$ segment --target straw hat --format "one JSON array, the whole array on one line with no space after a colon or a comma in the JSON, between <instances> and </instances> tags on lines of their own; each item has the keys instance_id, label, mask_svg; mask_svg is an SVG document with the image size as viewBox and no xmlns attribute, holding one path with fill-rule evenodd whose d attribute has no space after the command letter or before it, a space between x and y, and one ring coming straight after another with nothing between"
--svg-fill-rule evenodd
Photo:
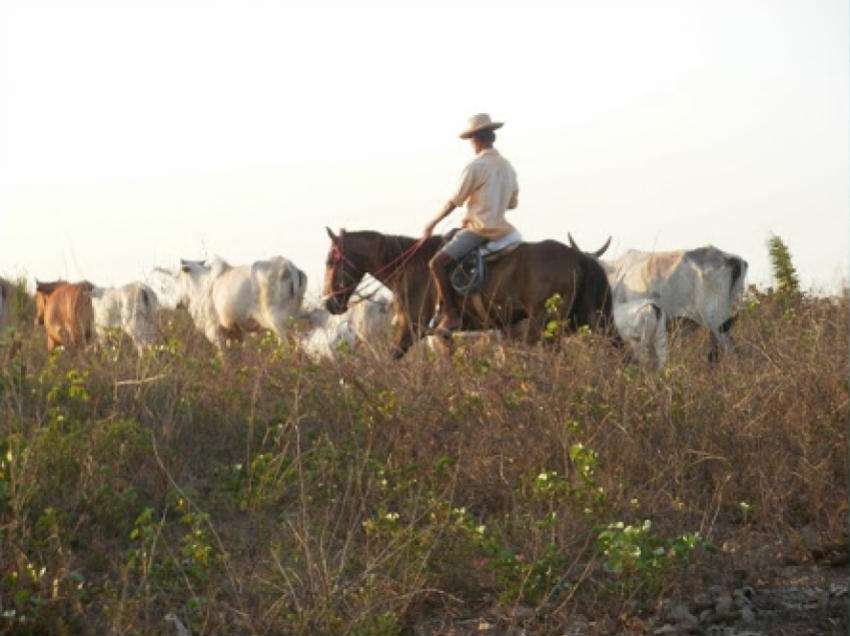
<instances>
[{"instance_id":1,"label":"straw hat","mask_svg":"<svg viewBox=\"0 0 850 636\"><path fill-rule=\"evenodd\" d=\"M459 137L463 139L468 139L474 136L475 133L487 130L494 130L503 126L503 122L492 122L488 113L480 113L472 116L468 122L467 129L460 133Z\"/></svg>"}]
</instances>

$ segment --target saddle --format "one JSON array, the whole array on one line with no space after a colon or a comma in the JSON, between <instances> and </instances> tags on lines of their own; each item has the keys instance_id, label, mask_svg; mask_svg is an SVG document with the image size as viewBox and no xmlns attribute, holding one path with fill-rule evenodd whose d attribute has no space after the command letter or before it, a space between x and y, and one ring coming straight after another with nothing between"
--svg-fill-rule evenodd
<instances>
[{"instance_id":1,"label":"saddle","mask_svg":"<svg viewBox=\"0 0 850 636\"><path fill-rule=\"evenodd\" d=\"M486 274L486 265L511 252L521 244L522 237L519 231L515 230L505 236L485 243L468 254L455 266L450 274L450 281L455 291L465 296L480 293ZM454 230L446 236L447 242L457 230Z\"/></svg>"}]
</instances>

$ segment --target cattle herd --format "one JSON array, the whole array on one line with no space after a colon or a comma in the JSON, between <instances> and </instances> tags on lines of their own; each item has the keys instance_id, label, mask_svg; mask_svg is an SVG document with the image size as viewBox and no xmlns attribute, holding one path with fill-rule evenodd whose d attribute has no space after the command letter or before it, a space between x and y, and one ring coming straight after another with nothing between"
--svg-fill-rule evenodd
<instances>
[{"instance_id":1,"label":"cattle herd","mask_svg":"<svg viewBox=\"0 0 850 636\"><path fill-rule=\"evenodd\" d=\"M144 282L133 282L118 288L101 288L88 282L36 281L36 321L45 328L48 352L60 345L69 349L83 349L115 328L127 334L140 354L157 342L159 309L187 309L197 329L219 350L230 340L241 338L245 332L269 331L279 338L292 337L312 359L334 358L340 348L368 347L377 355L374 345L393 321L399 305L384 293L353 298L346 313L334 316L324 308L305 308L303 304L307 283L306 274L288 259L278 256L235 267L219 258L203 261L182 260L177 269L156 268ZM710 360L730 347L729 330L742 297L748 264L744 259L711 246L672 252L643 252L630 249L615 260L601 259L608 243L591 255L598 259L609 279L614 325L636 361L650 368L663 368L667 362L667 332L674 322L684 320L707 327L711 335ZM3 279L0 312L3 333L9 324L11 295L15 287ZM571 249L580 249L570 236Z\"/></svg>"},{"instance_id":2,"label":"cattle herd","mask_svg":"<svg viewBox=\"0 0 850 636\"><path fill-rule=\"evenodd\" d=\"M156 268L144 282L138 281L119 287L98 287L89 282L36 281L36 323L45 328L48 353L59 346L80 351L96 341L105 339L110 331L119 330L131 339L139 354L157 343L160 309L186 309L199 332L221 350L229 341L240 340L245 333L267 330L279 338L293 337L303 351L313 359L334 358L344 346L351 349L365 342L369 348L390 321L390 299L383 296L359 299L344 316L333 316L321 308L306 309L303 305L307 282L306 275L288 259L280 256L246 265L232 266L220 258L203 261L182 260L179 269ZM5 278L2 282L0 305L3 333L9 324L15 286Z\"/></svg>"}]
</instances>

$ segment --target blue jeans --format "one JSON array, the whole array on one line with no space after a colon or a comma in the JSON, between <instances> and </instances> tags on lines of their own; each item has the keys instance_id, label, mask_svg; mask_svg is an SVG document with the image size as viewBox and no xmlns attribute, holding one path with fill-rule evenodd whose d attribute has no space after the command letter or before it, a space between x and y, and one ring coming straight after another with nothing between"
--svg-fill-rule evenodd
<instances>
[{"instance_id":1,"label":"blue jeans","mask_svg":"<svg viewBox=\"0 0 850 636\"><path fill-rule=\"evenodd\" d=\"M468 254L478 247L489 241L487 238L483 237L468 229L459 229L453 236L447 244L442 247L440 251L450 256L456 261L460 261Z\"/></svg>"}]
</instances>

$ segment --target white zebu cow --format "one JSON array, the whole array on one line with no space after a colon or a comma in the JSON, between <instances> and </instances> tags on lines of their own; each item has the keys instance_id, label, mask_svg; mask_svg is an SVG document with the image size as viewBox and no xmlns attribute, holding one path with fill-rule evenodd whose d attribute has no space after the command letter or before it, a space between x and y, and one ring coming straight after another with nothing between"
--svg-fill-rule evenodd
<instances>
[{"instance_id":1,"label":"white zebu cow","mask_svg":"<svg viewBox=\"0 0 850 636\"><path fill-rule=\"evenodd\" d=\"M307 331L297 334L296 339L299 347L313 360L317 362L323 360L335 360L340 350L346 347L353 349L357 343L357 338L347 314L334 315L322 308L317 308L300 315L299 318L307 322Z\"/></svg>"},{"instance_id":2,"label":"white zebu cow","mask_svg":"<svg viewBox=\"0 0 850 636\"><path fill-rule=\"evenodd\" d=\"M716 360L721 351L728 351L732 344L728 332L737 317L736 310L742 299L748 263L738 256L724 252L713 246L706 246L697 249L663 252L643 252L631 249L617 259L603 262L611 284L615 304L640 299L649 299L661 308L668 321L673 318L687 319L708 328L711 334L709 360Z\"/></svg>"},{"instance_id":3,"label":"white zebu cow","mask_svg":"<svg viewBox=\"0 0 850 636\"><path fill-rule=\"evenodd\" d=\"M373 354L378 355L376 345L387 331L393 316L391 299L383 297L374 297L350 301L348 310L342 314L333 315L323 308L318 308L301 315L309 324L309 329L297 337L300 346L313 360L328 359L335 359L342 348L347 347L351 350L365 345Z\"/></svg>"},{"instance_id":4,"label":"white zebu cow","mask_svg":"<svg viewBox=\"0 0 850 636\"><path fill-rule=\"evenodd\" d=\"M156 336L159 305L155 292L146 283L134 282L117 288L94 287L90 295L94 314L95 329L99 339L105 339L110 329L119 329L130 336L139 353L153 344Z\"/></svg>"},{"instance_id":5,"label":"white zebu cow","mask_svg":"<svg viewBox=\"0 0 850 636\"><path fill-rule=\"evenodd\" d=\"M150 274L145 277L145 282L155 291L161 309L176 310L181 300L181 285L180 274L176 271L171 269L160 267L156 267Z\"/></svg>"},{"instance_id":6,"label":"white zebu cow","mask_svg":"<svg viewBox=\"0 0 850 636\"><path fill-rule=\"evenodd\" d=\"M375 355L379 355L379 346L382 341L387 342L387 332L394 319L394 310L392 298L381 296L374 296L357 299L350 299L348 311L344 315L348 315L350 324L358 343L362 343Z\"/></svg>"},{"instance_id":7,"label":"white zebu cow","mask_svg":"<svg viewBox=\"0 0 850 636\"><path fill-rule=\"evenodd\" d=\"M620 335L629 346L636 362L649 368L660 369L667 365L667 339L665 314L658 305L647 299L637 299L630 301L612 303L615 325Z\"/></svg>"},{"instance_id":8,"label":"white zebu cow","mask_svg":"<svg viewBox=\"0 0 850 636\"><path fill-rule=\"evenodd\" d=\"M672 319L684 319L705 326L711 333L709 360L716 360L721 352L731 348L731 339L728 332L737 317L736 310L742 300L748 264L744 259L710 245L694 249L660 252L628 250L617 259L600 261L606 271L612 291L615 313L617 305L647 300L660 308L668 325ZM599 257L607 247L608 243L592 254ZM570 235L570 245L579 249Z\"/></svg>"},{"instance_id":9,"label":"white zebu cow","mask_svg":"<svg viewBox=\"0 0 850 636\"><path fill-rule=\"evenodd\" d=\"M179 274L179 305L187 308L197 328L217 347L222 348L229 337L239 338L245 332L267 329L283 340L288 319L296 315L301 308L307 284L307 275L285 257L277 256L268 260L256 261L251 265L232 266L219 258L206 262L181 259L181 268Z\"/></svg>"}]
</instances>

